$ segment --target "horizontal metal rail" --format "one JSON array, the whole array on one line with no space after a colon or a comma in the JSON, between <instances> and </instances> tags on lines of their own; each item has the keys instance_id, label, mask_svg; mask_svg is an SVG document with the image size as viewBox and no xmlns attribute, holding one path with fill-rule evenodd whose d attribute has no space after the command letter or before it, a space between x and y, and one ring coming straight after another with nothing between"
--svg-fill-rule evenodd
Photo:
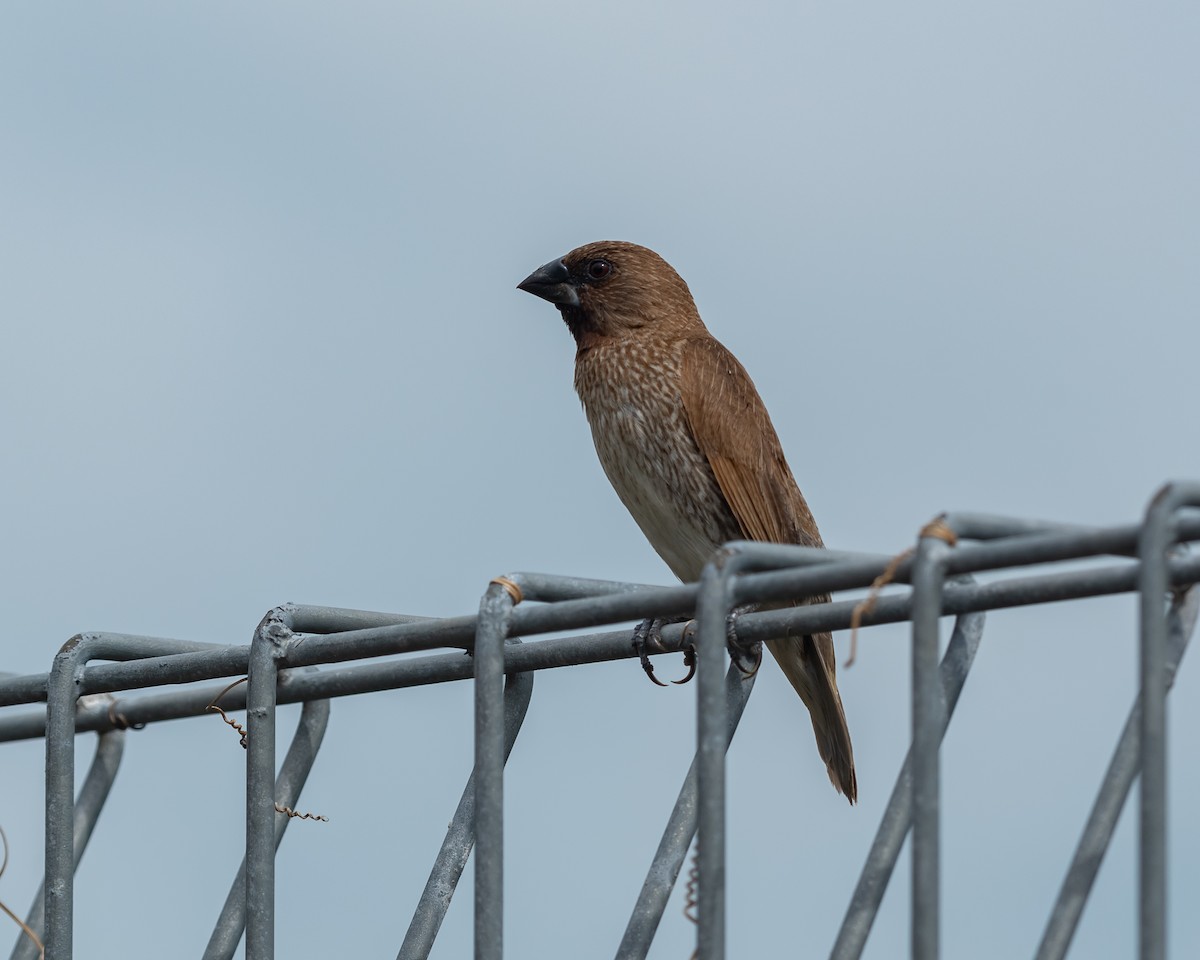
<instances>
[{"instance_id":1,"label":"horizontal metal rail","mask_svg":"<svg viewBox=\"0 0 1200 960\"><path fill-rule=\"evenodd\" d=\"M472 678L474 661L460 653L430 655L362 665L328 668L312 674L280 670L277 700L279 705ZM978 612L1131 592L1137 589L1138 565L1134 562L1118 566L1022 577L970 585L947 583L943 593L943 614ZM108 692L152 686L143 674L153 672L159 685L243 675L248 664L249 647L220 647L210 653L87 666L77 685L93 693L96 686ZM524 643L507 654L507 665L514 671L549 669L635 657L626 630ZM859 601L854 600L743 615L738 621L739 636L748 643L788 632L797 633L848 629ZM117 706L129 725L202 715L221 685L120 699ZM0 741L41 738L45 732L44 710L0 717ZM883 595L861 621L864 626L909 621L913 604L910 595ZM10 704L35 703L44 699L45 675L0 682L0 700ZM117 728L110 706L83 702L77 711L76 730L82 732ZM791 585L780 573L746 576L742 594L765 600L761 582L770 577L769 597L787 596ZM1173 586L1200 581L1200 556L1170 559L1168 568ZM680 652L686 647L682 624L663 627L664 652ZM228 710L244 709L246 692L236 687L222 700ZM198 671L192 656L211 657L210 663ZM176 674L170 660L189 658ZM811 570L800 571L808 582L816 578ZM858 587L868 575L855 576ZM658 588L678 592L689 588ZM791 581L802 577L789 571Z\"/></svg>"}]
</instances>

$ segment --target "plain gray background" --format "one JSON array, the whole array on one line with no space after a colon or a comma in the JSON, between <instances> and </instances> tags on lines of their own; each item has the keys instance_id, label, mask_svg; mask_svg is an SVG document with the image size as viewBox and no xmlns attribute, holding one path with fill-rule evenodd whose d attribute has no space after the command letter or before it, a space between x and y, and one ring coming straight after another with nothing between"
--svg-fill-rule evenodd
<instances>
[{"instance_id":1,"label":"plain gray background","mask_svg":"<svg viewBox=\"0 0 1200 960\"><path fill-rule=\"evenodd\" d=\"M1196 108L1200 16L1194 3L647 4L6 4L0 16L0 234L3 670L39 673L70 634L90 628L243 644L265 609L287 600L436 615L472 612L490 576L520 568L669 584L672 579L607 486L571 386L573 346L554 310L513 288L532 268L591 239L630 239L658 249L686 278L711 329L752 371L830 546L896 553L935 512L965 508L1089 523L1132 522L1164 479L1200 475L1196 452L1200 113ZM1032 952L1134 691L1136 604L1119 598L994 614L944 750L944 954L1008 959ZM694 688L655 689L627 662L542 674L507 776L507 950L513 958L603 957L614 951L693 748ZM472 746L469 684L340 700L301 807L329 815L330 824L293 824L279 858L279 957L394 956L468 771ZM841 683L859 762L861 805L852 809L828 787L801 703L769 662L731 754L730 956L808 958L828 951L907 743L907 630L871 629ZM122 774L77 878L76 956L198 956L241 856L243 758L234 736L213 717L130 733ZM1171 701L1171 936L1175 957L1200 943L1200 826L1195 815L1200 669L1186 661ZM24 914L41 870L41 743L0 750L0 818L13 846L0 897ZM1128 958L1136 942L1132 806L1081 926L1074 957ZM907 858L867 948L876 960L907 954ZM434 956L469 955L469 872ZM676 894L652 956L686 957L694 934Z\"/></svg>"}]
</instances>

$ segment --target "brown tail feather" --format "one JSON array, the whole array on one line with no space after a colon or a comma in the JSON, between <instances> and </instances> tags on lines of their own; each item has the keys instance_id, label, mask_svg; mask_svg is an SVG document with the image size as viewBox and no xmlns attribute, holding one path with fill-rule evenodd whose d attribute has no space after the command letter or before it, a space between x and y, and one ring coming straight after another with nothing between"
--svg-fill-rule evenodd
<instances>
[{"instance_id":1,"label":"brown tail feather","mask_svg":"<svg viewBox=\"0 0 1200 960\"><path fill-rule=\"evenodd\" d=\"M782 638L768 641L766 645L809 710L820 756L826 762L828 774L835 788L853 804L857 798L857 785L851 740L836 682L836 659L831 637L828 633L800 638Z\"/></svg>"}]
</instances>

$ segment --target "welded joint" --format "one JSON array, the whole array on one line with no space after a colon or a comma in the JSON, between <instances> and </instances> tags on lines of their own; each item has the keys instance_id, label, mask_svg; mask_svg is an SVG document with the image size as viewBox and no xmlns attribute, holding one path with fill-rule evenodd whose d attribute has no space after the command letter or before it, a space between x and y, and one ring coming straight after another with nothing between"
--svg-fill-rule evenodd
<instances>
[{"instance_id":1,"label":"welded joint","mask_svg":"<svg viewBox=\"0 0 1200 960\"><path fill-rule=\"evenodd\" d=\"M90 657L86 656L86 651L102 638L101 634L89 632L81 632L72 636L63 644L55 655L52 665L52 673L59 672L67 668L71 672L74 685L78 689L82 680L82 674Z\"/></svg>"},{"instance_id":2,"label":"welded joint","mask_svg":"<svg viewBox=\"0 0 1200 960\"><path fill-rule=\"evenodd\" d=\"M57 653L55 658L62 656L71 654L78 645L86 638L91 635L83 633L77 633L64 642Z\"/></svg>"},{"instance_id":3,"label":"welded joint","mask_svg":"<svg viewBox=\"0 0 1200 960\"><path fill-rule=\"evenodd\" d=\"M273 659L281 660L286 659L289 648L302 640L302 636L293 632L294 615L297 609L296 604L288 602L273 608L266 613L256 629L252 642L252 647L257 643L266 643Z\"/></svg>"}]
</instances>

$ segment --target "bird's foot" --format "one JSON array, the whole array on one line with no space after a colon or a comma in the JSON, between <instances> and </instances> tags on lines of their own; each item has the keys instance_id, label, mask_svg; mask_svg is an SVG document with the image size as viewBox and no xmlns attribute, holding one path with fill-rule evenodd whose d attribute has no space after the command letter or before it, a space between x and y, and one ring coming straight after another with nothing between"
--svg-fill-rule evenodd
<instances>
[{"instance_id":1,"label":"bird's foot","mask_svg":"<svg viewBox=\"0 0 1200 960\"><path fill-rule=\"evenodd\" d=\"M663 625L682 622L688 618L678 617L676 618L650 618L643 621L635 628L633 636L633 646L638 655L642 667L650 680L658 686L664 687L669 686L657 678L649 657L650 653L664 653L669 652L663 640L661 632ZM689 643L685 651L684 665L688 668L688 674L681 680L671 682L675 684L684 684L691 680L695 673L696 654L694 645Z\"/></svg>"},{"instance_id":2,"label":"bird's foot","mask_svg":"<svg viewBox=\"0 0 1200 960\"><path fill-rule=\"evenodd\" d=\"M763 650L761 641L743 642L737 634L736 619L742 613L752 610L753 606L738 607L730 613L726 624L727 646L732 662L745 677L753 677L762 665Z\"/></svg>"},{"instance_id":3,"label":"bird's foot","mask_svg":"<svg viewBox=\"0 0 1200 960\"><path fill-rule=\"evenodd\" d=\"M684 678L672 681L673 684L682 685L691 681L694 677L696 672L697 656L697 652L694 643L688 643L685 649L684 664L688 671Z\"/></svg>"}]
</instances>

